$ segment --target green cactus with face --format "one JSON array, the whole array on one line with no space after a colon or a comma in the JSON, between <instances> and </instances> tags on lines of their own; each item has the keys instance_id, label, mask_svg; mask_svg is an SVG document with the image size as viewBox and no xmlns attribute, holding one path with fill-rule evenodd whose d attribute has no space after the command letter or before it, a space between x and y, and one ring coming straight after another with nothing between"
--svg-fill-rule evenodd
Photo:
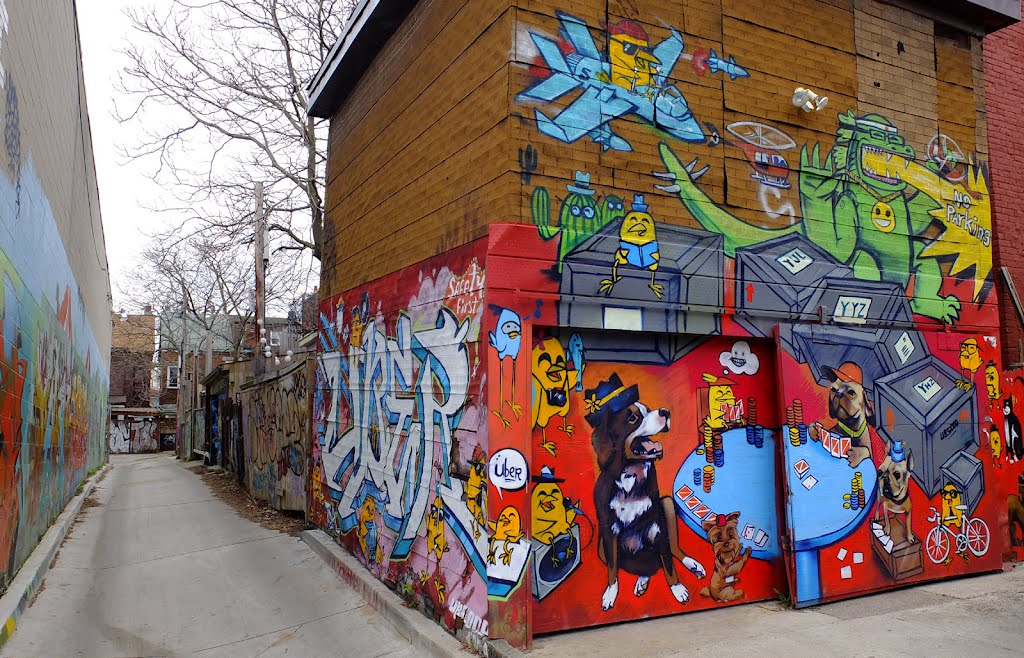
<instances>
[{"instance_id":1,"label":"green cactus with face","mask_svg":"<svg viewBox=\"0 0 1024 658\"><path fill-rule=\"evenodd\" d=\"M557 271L561 272L564 258L583 242L609 223L623 217L625 213L621 199L614 195L610 195L599 201L593 190L589 188L589 174L577 170L574 183L566 186L570 193L562 202L557 223L551 223L551 204L549 192L543 187L534 188L531 199L531 209L532 219L543 239L548 241L560 235Z\"/></svg>"}]
</instances>

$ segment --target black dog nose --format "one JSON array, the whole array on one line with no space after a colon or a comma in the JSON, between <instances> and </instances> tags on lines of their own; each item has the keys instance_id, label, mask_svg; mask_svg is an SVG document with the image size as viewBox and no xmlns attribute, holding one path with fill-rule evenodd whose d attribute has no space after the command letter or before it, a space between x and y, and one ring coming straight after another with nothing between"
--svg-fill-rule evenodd
<instances>
[{"instance_id":1,"label":"black dog nose","mask_svg":"<svg viewBox=\"0 0 1024 658\"><path fill-rule=\"evenodd\" d=\"M667 419L670 418L670 411L664 408L660 408L662 409L659 409L659 415L662 417Z\"/></svg>"}]
</instances>

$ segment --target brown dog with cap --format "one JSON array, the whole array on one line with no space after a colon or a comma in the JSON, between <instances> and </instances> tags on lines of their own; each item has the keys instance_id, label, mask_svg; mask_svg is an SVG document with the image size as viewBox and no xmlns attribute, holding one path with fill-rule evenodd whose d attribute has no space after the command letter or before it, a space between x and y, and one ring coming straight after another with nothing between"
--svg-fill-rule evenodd
<instances>
[{"instance_id":1,"label":"brown dog with cap","mask_svg":"<svg viewBox=\"0 0 1024 658\"><path fill-rule=\"evenodd\" d=\"M836 421L831 427L825 428L821 423L813 423L809 428L809 434L815 441L820 441L824 433L848 437L851 442L851 448L847 456L850 467L857 467L863 460L871 458L871 439L867 428L874 423L873 409L865 393L862 370L858 365L847 361L837 368L823 366L821 370L823 376L832 380L829 392L829 416Z\"/></svg>"}]
</instances>

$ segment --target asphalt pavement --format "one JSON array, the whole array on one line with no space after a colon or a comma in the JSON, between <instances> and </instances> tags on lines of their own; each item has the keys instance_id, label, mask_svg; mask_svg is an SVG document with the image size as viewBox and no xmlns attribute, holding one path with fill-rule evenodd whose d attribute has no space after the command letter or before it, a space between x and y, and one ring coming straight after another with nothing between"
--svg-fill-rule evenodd
<instances>
[{"instance_id":1,"label":"asphalt pavement","mask_svg":"<svg viewBox=\"0 0 1024 658\"><path fill-rule=\"evenodd\" d=\"M113 467L86 503L31 606L18 621L17 628L0 655L14 657L47 656L303 656L402 657L419 655L410 644L298 538L267 529L239 517L234 510L213 496L202 480L166 454L110 457Z\"/></svg>"}]
</instances>

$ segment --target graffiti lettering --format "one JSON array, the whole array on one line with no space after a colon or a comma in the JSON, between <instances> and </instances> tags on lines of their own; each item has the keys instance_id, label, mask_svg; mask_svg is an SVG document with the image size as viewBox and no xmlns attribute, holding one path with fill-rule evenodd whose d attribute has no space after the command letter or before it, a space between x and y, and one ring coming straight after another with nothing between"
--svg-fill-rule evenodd
<instances>
[{"instance_id":1,"label":"graffiti lettering","mask_svg":"<svg viewBox=\"0 0 1024 658\"><path fill-rule=\"evenodd\" d=\"M326 480L337 503L341 530L345 534L356 526L359 509L367 496L377 499L385 525L397 534L391 557L406 558L418 533L433 494L428 489L431 468L437 468L442 484L449 485L448 459L453 435L466 400L470 375L468 355L465 344L471 323L461 322L447 308L441 308L433 328L413 332L409 316L399 316L394 337L387 337L372 319L364 330L361 344L352 346L347 357L335 352L321 355L323 370L337 382L340 395L346 399L352 415L351 427L337 436L338 420L329 421L323 458Z\"/></svg>"}]
</instances>

